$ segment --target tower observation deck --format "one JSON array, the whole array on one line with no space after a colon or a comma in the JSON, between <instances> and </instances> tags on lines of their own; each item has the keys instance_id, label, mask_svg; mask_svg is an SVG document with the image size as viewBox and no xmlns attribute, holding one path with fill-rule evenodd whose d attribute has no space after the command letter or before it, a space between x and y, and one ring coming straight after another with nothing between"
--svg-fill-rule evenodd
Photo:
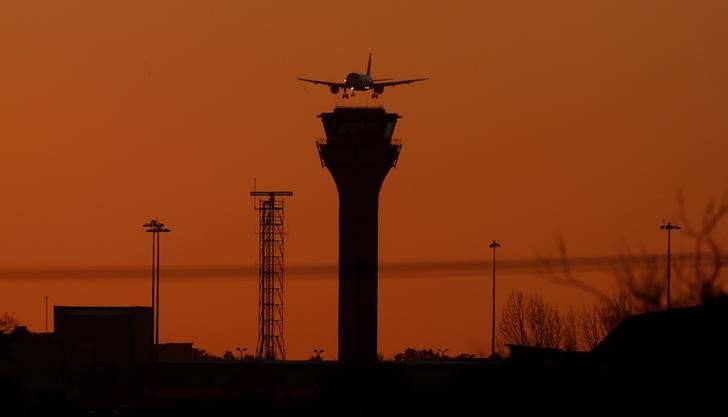
<instances>
[{"instance_id":1,"label":"tower observation deck","mask_svg":"<svg viewBox=\"0 0 728 417\"><path fill-rule=\"evenodd\" d=\"M339 361L357 363L376 361L377 356L378 241L378 200L381 187L390 169L396 165L401 145L392 142L392 135L399 115L386 112L382 107L364 107L360 108L336 107L333 112L320 114L327 138L319 141L317 145L322 165L328 168L336 184L339 198L339 300L338 339Z\"/></svg>"}]
</instances>

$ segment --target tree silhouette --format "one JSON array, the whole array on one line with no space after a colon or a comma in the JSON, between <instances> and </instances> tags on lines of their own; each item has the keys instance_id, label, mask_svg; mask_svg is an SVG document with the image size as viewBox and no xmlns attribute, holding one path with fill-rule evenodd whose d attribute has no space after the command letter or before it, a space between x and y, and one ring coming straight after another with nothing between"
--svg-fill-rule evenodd
<instances>
[{"instance_id":1,"label":"tree silhouette","mask_svg":"<svg viewBox=\"0 0 728 417\"><path fill-rule=\"evenodd\" d=\"M666 285L660 256L647 254L643 249L643 254L635 255L624 243L616 263L613 267L613 272L617 281L620 296L627 297L635 311L654 311L663 309L663 300L666 290ZM680 262L676 258L672 264Z\"/></svg>"},{"instance_id":2,"label":"tree silhouette","mask_svg":"<svg viewBox=\"0 0 728 417\"><path fill-rule=\"evenodd\" d=\"M603 339L604 335L600 326L600 320L599 320L596 307L583 311L579 318L579 328L582 339L590 351L592 349Z\"/></svg>"},{"instance_id":3,"label":"tree silhouette","mask_svg":"<svg viewBox=\"0 0 728 417\"><path fill-rule=\"evenodd\" d=\"M672 263L674 295L672 305L696 305L725 294L724 284L721 280L726 261L725 244L716 237L720 223L728 214L728 193L724 193L720 199L711 198L704 208L698 228L689 218L684 194L680 191L677 196L678 220L682 228L679 233L692 241L693 251L682 256L673 256ZM634 312L658 311L666 307L666 284L665 280L666 268L664 256L644 254L636 255L624 244L614 270L621 296L627 297L630 306Z\"/></svg>"},{"instance_id":4,"label":"tree silhouette","mask_svg":"<svg viewBox=\"0 0 728 417\"><path fill-rule=\"evenodd\" d=\"M618 290L616 295L607 295L572 273L564 239L558 241L559 256L556 261L543 258L540 269L554 282L579 288L597 297L595 305L579 314L576 320L580 338L586 347L593 348L627 316L634 313L663 310L666 305L666 265L664 253L650 254L644 248L636 254L627 244L623 243L618 256L611 266ZM726 262L726 243L718 238L719 227L728 214L728 191L719 198L711 198L706 205L698 223L691 221L683 192L677 194L678 218L682 238L691 239L693 248L689 253L673 255L671 268L674 276L672 281L673 293L671 301L673 305L695 305L727 295L723 279ZM516 313L508 312L510 321L500 330L508 332L504 337L516 344L525 344L522 330L526 327ZM516 303L515 307L521 311L526 311Z\"/></svg>"},{"instance_id":5,"label":"tree silhouette","mask_svg":"<svg viewBox=\"0 0 728 417\"><path fill-rule=\"evenodd\" d=\"M690 253L674 256L672 260L672 269L675 275L674 283L676 290L674 305L694 305L726 294L724 284L721 280L726 263L726 242L718 239L718 230L721 223L728 215L728 191L719 198L711 198L705 206L698 226L690 219L684 194L680 191L677 196L678 220L682 228L680 234L692 240L693 249ZM661 310L665 307L665 281L666 267L663 253L649 254L643 249L637 254L624 242L617 258L612 267L620 294L628 297L630 306L637 312ZM551 280L559 284L577 287L600 298L609 298L609 296L572 273L564 239L558 238L558 259L542 259L540 267Z\"/></svg>"},{"instance_id":6,"label":"tree silhouette","mask_svg":"<svg viewBox=\"0 0 728 417\"><path fill-rule=\"evenodd\" d=\"M532 342L528 334L527 315L527 309L525 295L519 291L512 291L503 309L501 320L499 324L499 332L505 343L527 346L530 346Z\"/></svg>"},{"instance_id":7,"label":"tree silhouette","mask_svg":"<svg viewBox=\"0 0 728 417\"><path fill-rule=\"evenodd\" d=\"M676 273L679 282L685 282L687 287L687 297L686 302L691 304L717 298L727 294L720 280L725 263L725 242L717 240L716 234L721 221L728 215L728 192L724 193L719 200L712 197L705 206L699 228L690 221L687 211L684 194L679 191L677 199L679 211L679 219L682 224L684 234L693 240L693 262L677 264ZM688 274L692 275L691 279L686 279Z\"/></svg>"},{"instance_id":8,"label":"tree silhouette","mask_svg":"<svg viewBox=\"0 0 728 417\"><path fill-rule=\"evenodd\" d=\"M546 304L540 295L530 296L527 306L527 315L530 332L533 338L533 346L539 347L558 348L560 345L562 334L561 318L558 309L554 306Z\"/></svg>"},{"instance_id":9,"label":"tree silhouette","mask_svg":"<svg viewBox=\"0 0 728 417\"><path fill-rule=\"evenodd\" d=\"M220 360L221 358L212 354L211 354L204 349L200 349L192 347L193 355L193 359L198 360Z\"/></svg>"},{"instance_id":10,"label":"tree silhouette","mask_svg":"<svg viewBox=\"0 0 728 417\"><path fill-rule=\"evenodd\" d=\"M452 360L457 361L468 361L477 359L475 354L465 353L461 353L456 356L452 358Z\"/></svg>"},{"instance_id":11,"label":"tree silhouette","mask_svg":"<svg viewBox=\"0 0 728 417\"><path fill-rule=\"evenodd\" d=\"M499 331L505 344L550 348L560 348L563 336L562 319L557 307L546 303L540 295L533 295L526 297L522 291L512 291L505 305L499 325Z\"/></svg>"},{"instance_id":12,"label":"tree silhouette","mask_svg":"<svg viewBox=\"0 0 728 417\"><path fill-rule=\"evenodd\" d=\"M564 350L569 351L576 351L578 348L577 323L577 317L572 307L564 317L563 322L563 346Z\"/></svg>"},{"instance_id":13,"label":"tree silhouette","mask_svg":"<svg viewBox=\"0 0 728 417\"><path fill-rule=\"evenodd\" d=\"M620 294L612 298L602 297L597 302L592 308L583 311L579 319L579 324L580 336L587 348L592 349L608 334L614 330L619 323L632 313L633 309L630 304L629 297L624 294Z\"/></svg>"},{"instance_id":14,"label":"tree silhouette","mask_svg":"<svg viewBox=\"0 0 728 417\"><path fill-rule=\"evenodd\" d=\"M439 361L443 360L443 356L436 352L431 349L425 349L419 350L412 348L407 347L403 352L394 355L394 361ZM446 359L449 357L445 354L444 359Z\"/></svg>"},{"instance_id":15,"label":"tree silhouette","mask_svg":"<svg viewBox=\"0 0 728 417\"><path fill-rule=\"evenodd\" d=\"M12 333L19 324L19 323L16 317L8 313L4 313L0 318L0 333Z\"/></svg>"}]
</instances>

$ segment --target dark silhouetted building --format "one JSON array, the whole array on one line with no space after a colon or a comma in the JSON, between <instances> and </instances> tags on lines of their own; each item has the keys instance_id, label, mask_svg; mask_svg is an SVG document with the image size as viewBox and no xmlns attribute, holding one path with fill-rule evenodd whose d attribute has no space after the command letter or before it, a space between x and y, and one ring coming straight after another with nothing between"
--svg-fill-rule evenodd
<instances>
[{"instance_id":1,"label":"dark silhouetted building","mask_svg":"<svg viewBox=\"0 0 728 417\"><path fill-rule=\"evenodd\" d=\"M152 359L153 331L152 310L148 307L94 307L54 306L54 327L56 336L66 342L77 345L79 358L82 363L126 362L127 363L148 361Z\"/></svg>"},{"instance_id":2,"label":"dark silhouetted building","mask_svg":"<svg viewBox=\"0 0 728 417\"><path fill-rule=\"evenodd\" d=\"M715 407L728 389L725 377L728 372L728 303L717 301L697 306L678 308L629 316L618 325L592 352L592 360L597 371L594 386L614 399L614 403L626 405L637 404L659 405L666 408L689 404L691 408Z\"/></svg>"},{"instance_id":3,"label":"dark silhouetted building","mask_svg":"<svg viewBox=\"0 0 728 417\"><path fill-rule=\"evenodd\" d=\"M708 304L646 313L629 316L623 321L592 350L594 354L604 357L645 360L656 359L663 360L667 358L673 363L684 360L694 362L706 358L713 361L728 354L728 301L715 301Z\"/></svg>"},{"instance_id":4,"label":"dark silhouetted building","mask_svg":"<svg viewBox=\"0 0 728 417\"><path fill-rule=\"evenodd\" d=\"M377 357L377 305L378 283L378 200L381 187L388 172L396 164L401 146L392 142L392 135L398 118L398 114L388 113L382 108L353 108L337 107L333 112L320 114L326 134L326 140L318 144L321 161L330 171L336 184L339 198L339 320L338 324L339 340L338 346L339 360L347 362L374 362Z\"/></svg>"}]
</instances>

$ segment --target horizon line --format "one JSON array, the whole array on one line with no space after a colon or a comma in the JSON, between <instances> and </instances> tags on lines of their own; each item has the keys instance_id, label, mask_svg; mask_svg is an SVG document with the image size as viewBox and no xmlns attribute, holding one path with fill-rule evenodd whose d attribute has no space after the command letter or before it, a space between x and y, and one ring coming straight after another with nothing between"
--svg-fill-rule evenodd
<instances>
[{"instance_id":1,"label":"horizon line","mask_svg":"<svg viewBox=\"0 0 728 417\"><path fill-rule=\"evenodd\" d=\"M655 254L612 256L588 256L565 258L521 258L496 260L496 267L499 272L508 275L523 273L535 275L544 275L554 268L564 268L586 272L612 271L619 263L637 264L666 257L666 254ZM0 267L0 281L9 281L31 279L40 281L57 279L82 280L110 278L116 280L142 280L148 278L149 266L47 266L43 267L23 266ZM379 263L379 274L388 279L401 279L461 276L470 276L484 274L490 276L492 265L491 260L453 260L449 261L418 261ZM177 280L204 279L230 281L235 279L245 281L258 279L258 267L254 265L171 265L162 269L166 280ZM331 264L295 264L285 267L285 274L297 279L312 280L336 278L339 264ZM673 261L678 261L692 258L696 254L684 253L672 254ZM728 260L728 254L721 254L721 259Z\"/></svg>"}]
</instances>

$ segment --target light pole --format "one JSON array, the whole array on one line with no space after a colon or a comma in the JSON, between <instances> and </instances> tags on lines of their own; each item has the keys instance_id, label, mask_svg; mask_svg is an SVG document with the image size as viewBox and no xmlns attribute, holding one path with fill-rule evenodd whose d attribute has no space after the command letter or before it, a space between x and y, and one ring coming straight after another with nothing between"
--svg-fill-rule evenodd
<instances>
[{"instance_id":1,"label":"light pole","mask_svg":"<svg viewBox=\"0 0 728 417\"><path fill-rule=\"evenodd\" d=\"M247 347L243 347L242 350L240 347L236 347L236 350L240 352L240 360L243 361L244 359L244 352L247 351Z\"/></svg>"},{"instance_id":2,"label":"light pole","mask_svg":"<svg viewBox=\"0 0 728 417\"><path fill-rule=\"evenodd\" d=\"M492 248L492 312L491 335L491 358L494 358L495 350L496 330L496 249L502 246L498 241L494 240L490 243L489 247Z\"/></svg>"},{"instance_id":3,"label":"light pole","mask_svg":"<svg viewBox=\"0 0 728 417\"><path fill-rule=\"evenodd\" d=\"M441 358L441 362L445 363L444 362L445 358L445 353L450 349L444 348L446 349L437 349L437 352L440 354Z\"/></svg>"},{"instance_id":4,"label":"light pole","mask_svg":"<svg viewBox=\"0 0 728 417\"><path fill-rule=\"evenodd\" d=\"M160 294L159 286L160 264L160 233L172 232L165 225L156 219L152 219L149 223L144 224L143 227L147 228L146 232L152 233L152 308L154 327L154 335L153 346L154 362L158 364L159 358L159 309Z\"/></svg>"},{"instance_id":5,"label":"light pole","mask_svg":"<svg viewBox=\"0 0 728 417\"><path fill-rule=\"evenodd\" d=\"M314 349L315 357L314 355L315 360L320 361L322 360L321 355L324 351L323 349Z\"/></svg>"},{"instance_id":6,"label":"light pole","mask_svg":"<svg viewBox=\"0 0 728 417\"><path fill-rule=\"evenodd\" d=\"M48 333L48 296L46 296L44 297L45 301L45 333Z\"/></svg>"},{"instance_id":7,"label":"light pole","mask_svg":"<svg viewBox=\"0 0 728 417\"><path fill-rule=\"evenodd\" d=\"M667 223L663 223L660 227L661 230L667 230L668 241L667 256L667 298L666 305L668 311L671 307L671 298L670 285L671 263L671 230L680 230L681 227L672 223L668 221Z\"/></svg>"},{"instance_id":8,"label":"light pole","mask_svg":"<svg viewBox=\"0 0 728 417\"><path fill-rule=\"evenodd\" d=\"M156 302L155 300L156 288L156 235L157 237L156 228L158 223L155 218L148 223L143 224L142 227L147 228L146 232L152 233L152 264L151 262L152 284L151 288L152 290L151 297L152 319L153 330L152 347L152 354L154 362L156 363L156 347L154 335L154 323L156 315Z\"/></svg>"}]
</instances>

